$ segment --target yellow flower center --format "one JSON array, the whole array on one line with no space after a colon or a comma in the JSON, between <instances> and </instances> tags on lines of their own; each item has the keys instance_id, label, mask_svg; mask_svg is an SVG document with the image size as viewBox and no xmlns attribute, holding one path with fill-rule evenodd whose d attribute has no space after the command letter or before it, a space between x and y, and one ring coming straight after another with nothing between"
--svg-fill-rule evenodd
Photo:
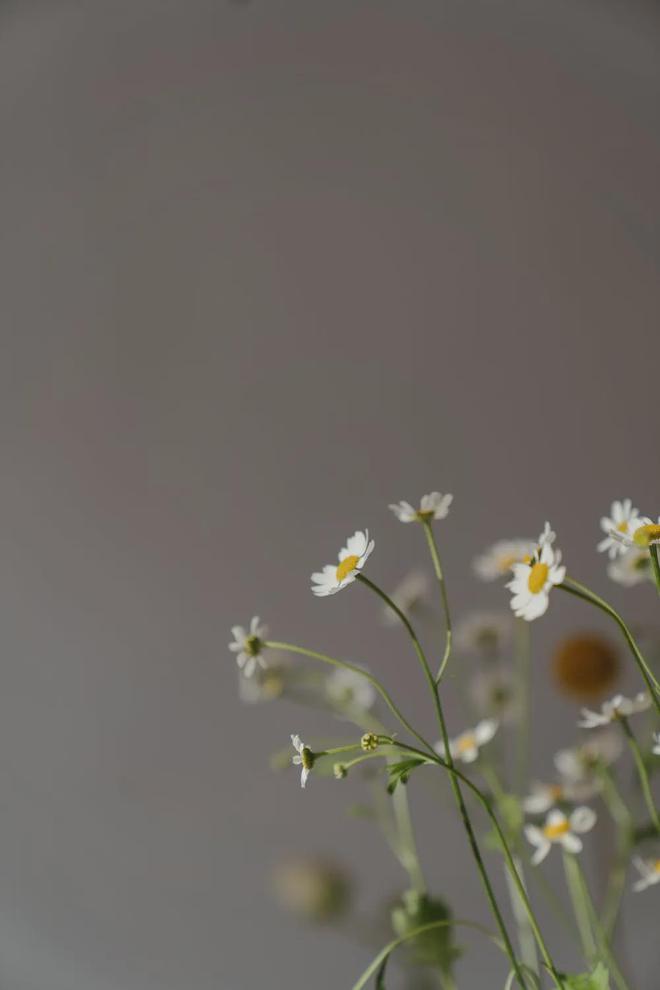
<instances>
[{"instance_id":1,"label":"yellow flower center","mask_svg":"<svg viewBox=\"0 0 660 990\"><path fill-rule=\"evenodd\" d=\"M356 555L349 555L342 560L337 567L336 572L337 581L342 581L355 570L359 561L359 557Z\"/></svg>"},{"instance_id":2,"label":"yellow flower center","mask_svg":"<svg viewBox=\"0 0 660 990\"><path fill-rule=\"evenodd\" d=\"M476 740L474 734L470 733L466 733L457 740L456 749L459 754L462 754L477 747Z\"/></svg>"},{"instance_id":3,"label":"yellow flower center","mask_svg":"<svg viewBox=\"0 0 660 990\"><path fill-rule=\"evenodd\" d=\"M548 565L541 562L537 562L531 567L528 579L528 585L529 591L533 594L537 594L541 592L546 582L548 575Z\"/></svg>"},{"instance_id":4,"label":"yellow flower center","mask_svg":"<svg viewBox=\"0 0 660 990\"><path fill-rule=\"evenodd\" d=\"M563 794L563 789L561 785L558 784L549 786L549 793L553 800L557 801L561 799Z\"/></svg>"},{"instance_id":5,"label":"yellow flower center","mask_svg":"<svg viewBox=\"0 0 660 990\"><path fill-rule=\"evenodd\" d=\"M656 873L660 875L660 859L657 859L653 864L653 868Z\"/></svg>"},{"instance_id":6,"label":"yellow flower center","mask_svg":"<svg viewBox=\"0 0 660 990\"><path fill-rule=\"evenodd\" d=\"M627 533L628 531L628 522L626 521L621 521L616 527L617 531L621 533Z\"/></svg>"},{"instance_id":7,"label":"yellow flower center","mask_svg":"<svg viewBox=\"0 0 660 990\"><path fill-rule=\"evenodd\" d=\"M422 522L426 521L430 521L434 516L434 510L418 510L416 513L417 519Z\"/></svg>"},{"instance_id":8,"label":"yellow flower center","mask_svg":"<svg viewBox=\"0 0 660 990\"><path fill-rule=\"evenodd\" d=\"M569 820L564 819L563 820L554 824L545 826L543 830L545 837L552 841L559 838L569 832L570 828Z\"/></svg>"},{"instance_id":9,"label":"yellow flower center","mask_svg":"<svg viewBox=\"0 0 660 990\"><path fill-rule=\"evenodd\" d=\"M660 540L660 524L648 524L642 526L636 530L633 536L634 542L639 546L645 548L649 546L653 541Z\"/></svg>"}]
</instances>

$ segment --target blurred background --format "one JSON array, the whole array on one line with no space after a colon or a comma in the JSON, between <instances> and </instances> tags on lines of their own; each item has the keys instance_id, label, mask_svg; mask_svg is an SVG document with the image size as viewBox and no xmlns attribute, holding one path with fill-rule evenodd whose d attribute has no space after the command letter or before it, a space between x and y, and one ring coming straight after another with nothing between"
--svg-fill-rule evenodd
<instances>
[{"instance_id":1,"label":"blurred background","mask_svg":"<svg viewBox=\"0 0 660 990\"><path fill-rule=\"evenodd\" d=\"M320 737L351 733L328 717L287 703L247 705L239 699L235 659L227 650L230 626L260 614L274 635L370 665L429 734L433 718L409 645L362 587L318 601L309 593L309 573L332 559L348 534L367 525L377 541L369 573L390 589L415 565L429 570L421 532L396 523L386 504L436 488L456 496L439 533L453 612L509 607L505 589L476 581L470 561L496 537L536 535L550 518L572 575L592 585L646 630L658 623L657 597L650 582L628 590L612 583L596 547L599 519L613 499L628 495L647 513L658 515L658 402L660 9L640 0L260 0L235 4L212 0L5 0L0 7L1 402L0 985L4 990L234 990L349 987L380 944L362 944L360 923L405 887L405 878L370 823L345 814L362 793L359 781L312 780L302 792L296 771L273 772L268 759L295 733ZM557 693L550 660L566 630L601 630L618 646L616 631L584 604L556 592L549 614L534 625L534 771L548 777L556 748L575 741L578 703ZM460 916L491 922L448 799L412 781L409 789L429 886ZM298 856L328 857L354 876L355 912L335 930L300 925L271 896L272 870ZM634 988L657 986L657 896L626 896L622 933ZM502 986L507 969L492 948L466 935L472 950L458 966L459 987ZM549 919L549 930L565 967L576 965L575 951ZM445 694L451 733L463 729L451 677ZM626 657L623 688L638 688Z\"/></svg>"}]
</instances>

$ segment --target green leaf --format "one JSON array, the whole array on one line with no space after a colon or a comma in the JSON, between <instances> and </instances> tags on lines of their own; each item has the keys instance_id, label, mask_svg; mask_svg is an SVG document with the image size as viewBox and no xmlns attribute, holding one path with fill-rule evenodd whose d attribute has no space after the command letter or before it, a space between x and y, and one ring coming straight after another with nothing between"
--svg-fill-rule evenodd
<instances>
[{"instance_id":1,"label":"green leaf","mask_svg":"<svg viewBox=\"0 0 660 990\"><path fill-rule=\"evenodd\" d=\"M590 973L575 974L566 976L564 982L567 990L610 990L609 972L603 963L600 961Z\"/></svg>"}]
</instances>

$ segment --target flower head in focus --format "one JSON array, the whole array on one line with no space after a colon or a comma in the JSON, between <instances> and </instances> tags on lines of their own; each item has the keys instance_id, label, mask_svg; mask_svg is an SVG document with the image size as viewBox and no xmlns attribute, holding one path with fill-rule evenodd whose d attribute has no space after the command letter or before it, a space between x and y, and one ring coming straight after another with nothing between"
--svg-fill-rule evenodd
<instances>
[{"instance_id":1,"label":"flower head in focus","mask_svg":"<svg viewBox=\"0 0 660 990\"><path fill-rule=\"evenodd\" d=\"M549 593L552 587L562 583L566 574L566 569L561 563L561 552L552 547L555 535L547 522L529 562L515 563L512 568L514 576L507 586L513 593L511 605L515 615L528 621L532 621L545 613L549 603Z\"/></svg>"},{"instance_id":2,"label":"flower head in focus","mask_svg":"<svg viewBox=\"0 0 660 990\"><path fill-rule=\"evenodd\" d=\"M568 816L558 809L551 810L546 818L545 824L541 827L530 825L525 826L525 835L529 842L536 848L531 860L533 865L537 865L543 861L549 852L553 844L560 844L567 852L575 854L581 851L583 844L579 835L591 831L596 821L596 815L590 808L582 806L575 809Z\"/></svg>"},{"instance_id":3,"label":"flower head in focus","mask_svg":"<svg viewBox=\"0 0 660 990\"><path fill-rule=\"evenodd\" d=\"M609 728L594 732L584 743L573 747L560 750L555 754L554 761L556 769L564 780L573 784L589 783L597 781L597 773L600 768L608 766L616 760L622 752L623 744L620 734Z\"/></svg>"},{"instance_id":4,"label":"flower head in focus","mask_svg":"<svg viewBox=\"0 0 660 990\"><path fill-rule=\"evenodd\" d=\"M612 504L609 516L602 517L600 523L601 528L607 535L598 543L597 548L599 552L607 552L611 560L625 551L625 547L615 533L625 536L630 536L637 528L642 523L637 509L633 508L631 499L625 499L621 501L615 500Z\"/></svg>"},{"instance_id":5,"label":"flower head in focus","mask_svg":"<svg viewBox=\"0 0 660 990\"><path fill-rule=\"evenodd\" d=\"M444 519L448 515L450 506L453 500L453 495L436 492L432 492L421 497L419 509L415 509L409 502L402 501L388 506L401 523L419 522L429 522Z\"/></svg>"},{"instance_id":6,"label":"flower head in focus","mask_svg":"<svg viewBox=\"0 0 660 990\"><path fill-rule=\"evenodd\" d=\"M507 667L494 666L494 668L478 670L471 679L470 686L470 694L477 710L480 714L494 718L502 725L507 725L517 721L521 711L521 697L511 670Z\"/></svg>"},{"instance_id":7,"label":"flower head in focus","mask_svg":"<svg viewBox=\"0 0 660 990\"><path fill-rule=\"evenodd\" d=\"M653 885L660 883L660 859L643 859L639 857L634 857L633 862L640 875L640 879L635 882L633 889L636 892L640 892Z\"/></svg>"},{"instance_id":8,"label":"flower head in focus","mask_svg":"<svg viewBox=\"0 0 660 990\"><path fill-rule=\"evenodd\" d=\"M473 562L473 567L478 577L485 581L492 581L507 576L511 570L514 564L522 562L531 557L535 546L533 540L517 539L504 539L496 542L483 553L475 558Z\"/></svg>"},{"instance_id":9,"label":"flower head in focus","mask_svg":"<svg viewBox=\"0 0 660 990\"><path fill-rule=\"evenodd\" d=\"M313 583L311 590L316 596L326 596L335 594L354 581L363 567L374 548L374 541L369 539L369 530L355 532L347 541L346 545L340 552L338 556L338 565L325 565L322 571L312 574L311 579Z\"/></svg>"},{"instance_id":10,"label":"flower head in focus","mask_svg":"<svg viewBox=\"0 0 660 990\"><path fill-rule=\"evenodd\" d=\"M647 551L636 547L628 548L622 547L622 553L608 564L607 573L611 580L626 587L631 587L647 580L653 580L650 557Z\"/></svg>"},{"instance_id":11,"label":"flower head in focus","mask_svg":"<svg viewBox=\"0 0 660 990\"><path fill-rule=\"evenodd\" d=\"M415 570L406 575L390 594L390 598L405 615L409 617L428 601L429 589L429 580L427 575L423 572ZM383 621L388 625L398 625L398 618L388 604L383 610Z\"/></svg>"},{"instance_id":12,"label":"flower head in focus","mask_svg":"<svg viewBox=\"0 0 660 990\"><path fill-rule=\"evenodd\" d=\"M311 749L304 744L299 735L291 735L291 741L296 753L292 759L292 764L301 766L301 787L305 787L306 783L315 761L315 755Z\"/></svg>"},{"instance_id":13,"label":"flower head in focus","mask_svg":"<svg viewBox=\"0 0 660 990\"><path fill-rule=\"evenodd\" d=\"M231 631L234 638L229 644L229 651L236 653L237 664L246 677L251 677L254 673L258 666L265 669L266 663L263 656L264 644L267 633L267 627L260 623L260 618L256 616L251 619L248 631L241 625L234 626Z\"/></svg>"},{"instance_id":14,"label":"flower head in focus","mask_svg":"<svg viewBox=\"0 0 660 990\"><path fill-rule=\"evenodd\" d=\"M489 742L495 736L499 723L494 719L484 719L475 727L450 740L449 747L452 759L459 760L465 763L473 763L478 757L480 748ZM439 756L446 758L446 751L442 742L438 742L434 747Z\"/></svg>"},{"instance_id":15,"label":"flower head in focus","mask_svg":"<svg viewBox=\"0 0 660 990\"><path fill-rule=\"evenodd\" d=\"M614 686L618 678L620 666L618 653L608 640L598 634L588 633L581 633L565 637L556 649L553 657L552 666L555 682L563 693L580 701L591 701L600 697Z\"/></svg>"},{"instance_id":16,"label":"flower head in focus","mask_svg":"<svg viewBox=\"0 0 660 990\"><path fill-rule=\"evenodd\" d=\"M489 657L499 654L508 643L511 637L512 628L512 621L509 613L491 612L475 612L467 615L457 623L454 634L454 641L457 651Z\"/></svg>"},{"instance_id":17,"label":"flower head in focus","mask_svg":"<svg viewBox=\"0 0 660 990\"><path fill-rule=\"evenodd\" d=\"M603 703L600 712L595 712L585 708L581 709L581 719L577 725L582 728L595 728L607 725L623 717L626 718L634 714L647 710L651 704L651 700L648 694L641 692L632 699L626 698L622 695L618 694L610 700Z\"/></svg>"}]
</instances>

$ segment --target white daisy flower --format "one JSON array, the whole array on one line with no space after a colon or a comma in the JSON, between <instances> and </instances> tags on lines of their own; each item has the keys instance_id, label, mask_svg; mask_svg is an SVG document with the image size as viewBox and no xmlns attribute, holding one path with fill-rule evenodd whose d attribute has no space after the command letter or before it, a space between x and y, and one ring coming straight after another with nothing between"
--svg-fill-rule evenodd
<instances>
[{"instance_id":1,"label":"white daisy flower","mask_svg":"<svg viewBox=\"0 0 660 990\"><path fill-rule=\"evenodd\" d=\"M271 702L281 698L287 688L292 672L290 663L285 659L279 659L274 662L270 659L266 669L258 668L253 676L248 678L239 672L239 680L238 691L240 700L245 703L252 704Z\"/></svg>"},{"instance_id":2,"label":"white daisy flower","mask_svg":"<svg viewBox=\"0 0 660 990\"><path fill-rule=\"evenodd\" d=\"M495 717L500 724L507 725L516 721L520 714L521 708L521 698L511 670L507 668L496 667L488 670L481 670L474 674L470 683L470 694L477 710L481 714L488 716Z\"/></svg>"},{"instance_id":3,"label":"white daisy flower","mask_svg":"<svg viewBox=\"0 0 660 990\"><path fill-rule=\"evenodd\" d=\"M311 749L304 744L299 735L291 735L291 741L296 753L292 758L292 764L301 766L301 787L305 787L306 783L315 761L315 756Z\"/></svg>"},{"instance_id":4,"label":"white daisy flower","mask_svg":"<svg viewBox=\"0 0 660 990\"><path fill-rule=\"evenodd\" d=\"M389 505L390 509L402 523L421 522L427 522L444 519L448 514L450 506L453 500L453 495L435 492L422 496L419 508L415 509L408 502L404 501Z\"/></svg>"},{"instance_id":5,"label":"white daisy flower","mask_svg":"<svg viewBox=\"0 0 660 990\"><path fill-rule=\"evenodd\" d=\"M429 577L421 571L412 571L402 579L390 595L392 600L405 615L409 616L427 602L429 595ZM382 614L384 622L388 625L398 625L399 619L389 606L385 606Z\"/></svg>"},{"instance_id":6,"label":"white daisy flower","mask_svg":"<svg viewBox=\"0 0 660 990\"><path fill-rule=\"evenodd\" d=\"M660 883L660 859L643 859L639 857L633 857L633 862L640 875L640 879L633 884L633 889L636 893L642 891L653 885Z\"/></svg>"},{"instance_id":7,"label":"white daisy flower","mask_svg":"<svg viewBox=\"0 0 660 990\"><path fill-rule=\"evenodd\" d=\"M490 655L499 653L511 638L512 622L509 613L491 612L474 612L461 619L457 624L454 631L454 643L457 650L467 653L486 654Z\"/></svg>"},{"instance_id":8,"label":"white daisy flower","mask_svg":"<svg viewBox=\"0 0 660 990\"><path fill-rule=\"evenodd\" d=\"M656 732L658 733L654 733L653 739L652 754L660 756L660 732Z\"/></svg>"},{"instance_id":9,"label":"white daisy flower","mask_svg":"<svg viewBox=\"0 0 660 990\"><path fill-rule=\"evenodd\" d=\"M621 532L617 530L611 530L611 537L624 547L647 549L651 546L660 544L660 519L655 523L648 517L640 517L635 520L635 523L628 523L628 532Z\"/></svg>"},{"instance_id":10,"label":"white daisy flower","mask_svg":"<svg viewBox=\"0 0 660 990\"><path fill-rule=\"evenodd\" d=\"M601 529L608 535L598 543L597 548L599 552L607 552L611 559L624 552L625 548L613 535L613 531L626 535L633 533L640 523L639 511L633 507L631 499L625 499L621 501L615 500L612 504L609 516L602 517L600 521Z\"/></svg>"},{"instance_id":11,"label":"white daisy flower","mask_svg":"<svg viewBox=\"0 0 660 990\"><path fill-rule=\"evenodd\" d=\"M551 810L546 818L545 825L541 827L530 825L525 826L525 834L527 839L536 849L531 859L532 865L537 865L543 861L549 852L553 844L560 844L567 851L574 854L579 853L584 845L578 835L588 832L594 825L596 821L596 815L590 808L582 806L577 808L568 816L558 809Z\"/></svg>"},{"instance_id":12,"label":"white daisy flower","mask_svg":"<svg viewBox=\"0 0 660 990\"><path fill-rule=\"evenodd\" d=\"M338 554L339 565L325 565L322 571L312 574L311 579L313 583L311 589L314 594L318 596L333 595L354 581L375 547L374 541L369 539L369 530L355 532L347 541L347 545Z\"/></svg>"},{"instance_id":13,"label":"white daisy flower","mask_svg":"<svg viewBox=\"0 0 660 990\"><path fill-rule=\"evenodd\" d=\"M483 553L475 558L473 562L473 567L478 577L486 581L491 581L506 576L511 570L514 564L526 561L533 554L535 545L533 540L517 539L504 539L496 542Z\"/></svg>"},{"instance_id":14,"label":"white daisy flower","mask_svg":"<svg viewBox=\"0 0 660 990\"><path fill-rule=\"evenodd\" d=\"M331 702L341 707L346 707L354 709L367 710L374 704L376 693L371 683L363 676L351 670L343 668L338 668L329 675L326 681L326 692Z\"/></svg>"},{"instance_id":15,"label":"white daisy flower","mask_svg":"<svg viewBox=\"0 0 660 990\"><path fill-rule=\"evenodd\" d=\"M621 545L621 554L607 565L607 573L611 580L626 587L632 587L644 581L653 579L650 556L647 551L636 547L628 548Z\"/></svg>"},{"instance_id":16,"label":"white daisy flower","mask_svg":"<svg viewBox=\"0 0 660 990\"><path fill-rule=\"evenodd\" d=\"M465 763L473 763L479 755L479 749L493 738L498 728L498 722L493 719L484 719L476 727L463 733L450 741L449 746L452 759L460 760ZM446 752L443 742L438 742L434 747L435 751L442 757L446 758Z\"/></svg>"},{"instance_id":17,"label":"white daisy flower","mask_svg":"<svg viewBox=\"0 0 660 990\"><path fill-rule=\"evenodd\" d=\"M598 787L595 782L589 783L572 783L568 782L549 784L534 781L531 786L531 793L522 800L523 808L527 814L542 814L561 802L573 802L586 800L594 796L598 791Z\"/></svg>"},{"instance_id":18,"label":"white daisy flower","mask_svg":"<svg viewBox=\"0 0 660 990\"><path fill-rule=\"evenodd\" d=\"M651 699L646 693L640 692L631 700L619 694L602 704L600 713L585 708L581 709L581 719L577 725L582 728L594 728L607 725L623 717L628 717L636 713L647 710L651 704Z\"/></svg>"},{"instance_id":19,"label":"white daisy flower","mask_svg":"<svg viewBox=\"0 0 660 990\"><path fill-rule=\"evenodd\" d=\"M616 760L622 751L623 742L619 733L609 729L604 730L593 733L585 743L571 748L562 749L555 754L554 761L556 768L563 779L573 784L589 783L595 780L595 776L599 767L609 765Z\"/></svg>"},{"instance_id":20,"label":"white daisy flower","mask_svg":"<svg viewBox=\"0 0 660 990\"><path fill-rule=\"evenodd\" d=\"M229 650L237 654L236 659L239 667L246 677L251 677L259 665L262 669L267 666L263 656L264 642L267 635L267 627L261 624L259 617L255 616L251 620L248 630L239 625L234 626L231 631L234 641L229 643Z\"/></svg>"},{"instance_id":21,"label":"white daisy flower","mask_svg":"<svg viewBox=\"0 0 660 990\"><path fill-rule=\"evenodd\" d=\"M531 621L544 614L549 604L549 593L552 587L562 583L566 574L566 569L561 563L561 552L552 547L555 536L546 522L544 531L539 538L539 542L532 558L528 563L515 563L512 568L514 577L506 586L513 592L511 606L516 616Z\"/></svg>"}]
</instances>

